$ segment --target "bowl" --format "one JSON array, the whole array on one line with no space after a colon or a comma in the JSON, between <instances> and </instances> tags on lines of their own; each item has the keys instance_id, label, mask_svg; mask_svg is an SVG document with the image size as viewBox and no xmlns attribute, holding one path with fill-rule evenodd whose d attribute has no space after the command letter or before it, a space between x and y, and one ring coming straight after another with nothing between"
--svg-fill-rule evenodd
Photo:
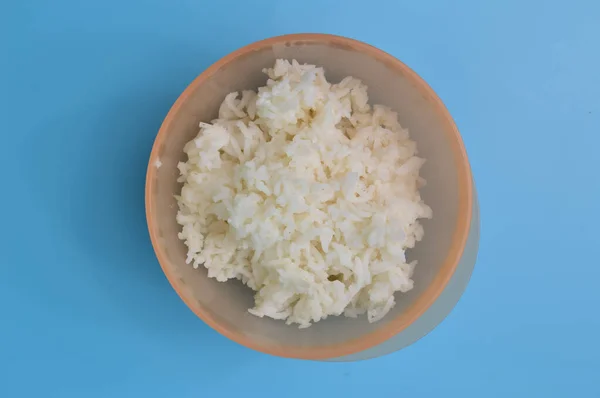
<instances>
[{"instance_id":1,"label":"bowl","mask_svg":"<svg viewBox=\"0 0 600 398\"><path fill-rule=\"evenodd\" d=\"M392 348L402 346L401 336L431 308L450 282L461 261L469 237L473 235L474 191L470 168L462 139L448 111L433 90L414 72L394 57L374 47L352 39L324 34L296 34L271 38L248 45L224 57L199 75L179 97L166 117L158 133L151 153L146 182L146 216L151 240L159 262L167 278L181 298L197 316L221 334L247 347L276 356L318 360L331 360L367 358L395 341ZM197 135L200 121L207 122L217 117L219 106L227 93L247 89L256 89L267 81L261 69L272 66L277 58L294 59L324 67L328 81L336 82L347 76L358 77L367 84L371 103L387 105L398 112L399 120L417 143L420 155L428 160L420 173L428 182L421 192L424 201L433 209L433 219L422 221L426 237L407 253L408 260L416 259L419 263L413 276L415 288L407 293L397 293L395 307L380 322L368 323L366 315L356 318L330 317L306 329L286 325L281 321L255 317L246 311L253 306L253 291L239 282L221 283L209 278L204 268L194 269L186 263L186 247L177 237L180 228L175 219L177 206L174 196L180 192L177 163L186 160L183 145Z\"/></svg>"}]
</instances>

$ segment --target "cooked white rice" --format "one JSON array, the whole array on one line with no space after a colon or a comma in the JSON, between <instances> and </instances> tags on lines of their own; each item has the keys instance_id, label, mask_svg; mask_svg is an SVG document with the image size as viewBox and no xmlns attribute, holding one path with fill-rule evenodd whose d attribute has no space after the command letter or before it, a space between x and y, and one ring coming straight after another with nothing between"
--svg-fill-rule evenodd
<instances>
[{"instance_id":1,"label":"cooked white rice","mask_svg":"<svg viewBox=\"0 0 600 398\"><path fill-rule=\"evenodd\" d=\"M220 107L218 120L201 124L198 136L183 147L189 161L179 163L181 191L177 221L182 227L179 237L188 247L187 261L195 268L205 266L209 276L222 282L238 278L255 292L255 307L248 310L254 315L280 319L306 327L330 315L356 316L366 312L371 323L379 320L395 305L394 292L408 292L413 286L412 275L416 262L407 262L404 251L423 238L423 230L417 219L432 217L431 209L421 201L418 189L424 182L418 174L424 160L416 156L416 145L398 122L396 113L381 105L369 106L366 86L358 79L348 77L337 84L327 82L322 68L278 59L273 68L264 71L268 76L267 85L255 91L228 94Z\"/></svg>"}]
</instances>

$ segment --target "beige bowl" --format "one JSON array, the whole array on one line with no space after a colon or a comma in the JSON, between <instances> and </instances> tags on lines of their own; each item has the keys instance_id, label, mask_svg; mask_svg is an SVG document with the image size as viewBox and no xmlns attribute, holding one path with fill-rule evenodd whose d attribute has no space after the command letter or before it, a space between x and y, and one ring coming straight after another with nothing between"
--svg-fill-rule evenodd
<instances>
[{"instance_id":1,"label":"beige bowl","mask_svg":"<svg viewBox=\"0 0 600 398\"><path fill-rule=\"evenodd\" d=\"M170 283L190 309L213 328L234 341L256 350L279 356L309 359L333 359L356 356L362 352L373 349L404 331L428 310L444 290L460 262L471 228L474 196L470 169L463 143L453 120L436 94L418 75L397 59L376 48L351 39L323 34L299 34L272 38L255 43L238 50L220 60L197 77L176 101L161 127L152 150L146 181L146 215L151 239L159 261ZM338 81L347 76L359 77L369 86L370 103L387 105L398 112L400 123L409 130L412 138L417 142L420 155L428 160L421 173L428 183L422 190L422 198L433 208L434 218L424 222L425 238L407 256L419 262L414 275L415 288L407 294L397 294L397 306L382 320L370 325L365 316L357 318L331 317L306 329L286 325L281 321L255 317L246 311L253 305L253 291L237 282L220 283L207 277L206 269L196 270L185 263L186 248L177 236L180 228L175 220L177 206L173 195L180 192L181 186L176 181L178 176L177 163L185 159L183 145L197 135L199 122L216 118L220 103L229 92L257 88L267 81L261 69L272 66L276 58L296 59L300 62L324 66L329 81ZM154 165L158 158L163 165L159 168Z\"/></svg>"}]
</instances>

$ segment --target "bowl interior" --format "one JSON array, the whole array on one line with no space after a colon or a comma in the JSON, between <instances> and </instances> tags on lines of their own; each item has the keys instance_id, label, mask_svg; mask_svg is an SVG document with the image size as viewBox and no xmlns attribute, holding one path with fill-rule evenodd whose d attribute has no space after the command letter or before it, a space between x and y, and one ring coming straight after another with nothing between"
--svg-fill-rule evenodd
<instances>
[{"instance_id":1,"label":"bowl interior","mask_svg":"<svg viewBox=\"0 0 600 398\"><path fill-rule=\"evenodd\" d=\"M442 290L454 269L448 254L463 248L456 248L456 232L466 211L463 203L465 199L464 161L461 157L462 145L451 120L434 94L412 71L378 50L363 44L325 37L325 38L293 38L255 45L251 50L238 52L225 58L198 78L180 98L167 117L155 144L148 176L147 209L150 232L160 261L170 281L189 306L212 326L237 341L263 351L286 356L309 356L335 346L341 350L329 353L334 356L355 351L352 347L367 346L375 331L384 331L378 337L385 340L414 320L408 313L418 316ZM177 236L180 229L175 220L177 205L173 195L180 192L181 186L175 181L178 176L177 163L186 160L182 147L197 134L199 122L214 119L226 94L244 89L256 89L267 81L261 69L272 66L276 58L295 59L302 63L312 63L324 67L328 81L337 82L348 75L360 78L369 86L370 104L385 104L398 112L400 123L409 130L411 137L417 142L420 155L428 160L421 172L428 184L421 191L423 199L433 208L434 219L424 221L425 237L408 255L409 260L416 259L419 263L414 274L415 288L407 294L397 293L395 307L381 322L370 324L364 316L358 318L332 317L301 330L294 326L287 326L281 321L255 317L246 311L253 305L253 291L237 282L220 283L207 277L206 269L195 270L185 263L186 248ZM158 169L151 166L158 156L163 165Z\"/></svg>"}]
</instances>

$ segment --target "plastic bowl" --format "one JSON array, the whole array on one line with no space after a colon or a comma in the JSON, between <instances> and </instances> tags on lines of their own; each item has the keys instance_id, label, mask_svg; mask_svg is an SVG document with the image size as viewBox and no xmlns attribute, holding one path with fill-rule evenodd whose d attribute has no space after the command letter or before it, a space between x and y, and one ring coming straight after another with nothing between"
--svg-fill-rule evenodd
<instances>
[{"instance_id":1,"label":"plastic bowl","mask_svg":"<svg viewBox=\"0 0 600 398\"><path fill-rule=\"evenodd\" d=\"M227 55L198 76L180 96L164 120L152 149L146 180L146 212L150 236L161 267L175 290L192 311L215 330L240 344L262 352L278 356L317 360L358 359L386 353L403 345L398 338L436 302L453 276L461 260L469 235L473 233L474 191L470 168L461 137L449 113L432 89L414 72L394 57L372 46L347 38L322 34L298 34L270 38L247 46ZM214 119L226 94L245 89L254 89L265 84L266 77L261 70L272 65L277 58L291 59L324 67L328 80L335 82L347 76L358 77L368 85L371 103L387 105L398 112L400 123L409 130L411 136L417 143L420 156L428 159L421 173L428 183L421 191L424 201L433 208L433 219L424 221L425 238L407 254L409 260L417 259L419 263L414 274L414 289L407 293L397 293L395 308L380 321L370 324L364 315L358 318L330 317L306 329L286 325L281 321L255 317L246 311L253 306L253 291L238 282L221 283L208 278L205 268L195 269L185 263L186 247L177 237L180 228L175 219L177 206L174 196L180 192L177 163L186 160L182 149L184 144L196 136L199 122ZM157 159L163 164L159 169L155 166Z\"/></svg>"}]
</instances>

